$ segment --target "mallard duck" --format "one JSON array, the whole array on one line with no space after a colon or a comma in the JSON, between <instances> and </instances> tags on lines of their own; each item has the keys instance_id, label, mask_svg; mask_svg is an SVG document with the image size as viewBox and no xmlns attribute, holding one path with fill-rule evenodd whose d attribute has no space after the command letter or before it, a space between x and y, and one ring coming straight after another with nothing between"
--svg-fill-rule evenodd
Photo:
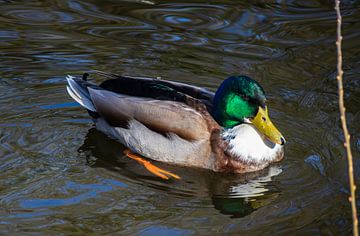
<instances>
[{"instance_id":1,"label":"mallard duck","mask_svg":"<svg viewBox=\"0 0 360 236\"><path fill-rule=\"evenodd\" d=\"M89 82L87 73L81 78L67 76L67 90L70 96L82 106L87 109L95 124L97 129L120 142L130 150L125 151L126 156L136 160L152 172L163 178L180 177L172 173L158 168L138 155L154 160L183 166L204 168L219 172L243 173L261 170L272 163L280 161L284 155L284 149L285 139L271 121L268 114L265 93L261 85L254 80L246 76L232 76L224 80L215 93L206 89L182 83L155 78L150 78L123 76L96 71L96 73L108 79L99 85Z\"/></svg>"}]
</instances>

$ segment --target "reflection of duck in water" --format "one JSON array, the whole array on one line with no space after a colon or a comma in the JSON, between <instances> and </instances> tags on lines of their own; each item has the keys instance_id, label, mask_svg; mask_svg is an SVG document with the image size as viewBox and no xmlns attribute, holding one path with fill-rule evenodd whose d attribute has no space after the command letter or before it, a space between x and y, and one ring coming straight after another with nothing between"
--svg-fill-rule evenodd
<instances>
[{"instance_id":1,"label":"reflection of duck in water","mask_svg":"<svg viewBox=\"0 0 360 236\"><path fill-rule=\"evenodd\" d=\"M261 171L248 174L242 178L240 182L235 178L231 181L220 181L220 186L217 182L213 182L218 186L213 189L212 202L215 208L219 210L223 214L230 215L233 217L242 217L247 215L261 207L267 205L276 199L280 193L275 189L269 189L267 183L271 181L273 176L274 177L278 175L283 171L277 166L273 166Z\"/></svg>"},{"instance_id":2,"label":"reflection of duck in water","mask_svg":"<svg viewBox=\"0 0 360 236\"><path fill-rule=\"evenodd\" d=\"M178 176L157 167L146 161L134 153L159 161L174 164L204 168L219 172L226 172L243 173L261 170L270 164L283 159L283 145L286 141L269 119L264 91L257 82L245 76L232 76L225 80L218 89L215 94L205 89L185 84L157 79L125 77L100 72L100 74L110 79L98 86L87 81L85 75L82 80L68 77L68 91L71 96L84 107L88 109L96 124L96 128L127 146L133 153L126 151L126 155L142 164L151 172L165 179L170 177L179 178Z\"/></svg>"},{"instance_id":3,"label":"reflection of duck in water","mask_svg":"<svg viewBox=\"0 0 360 236\"><path fill-rule=\"evenodd\" d=\"M89 164L94 168L104 168L117 173L141 184L144 184L177 196L176 198L170 198L168 204L182 205L182 203L170 201L184 201L178 196L184 196L186 200L189 195L193 199L199 198L206 199L210 197L215 208L223 214L230 215L233 217L242 217L247 215L259 208L268 204L277 198L279 191L274 185L267 186L273 177L281 173L281 169L276 165L267 168L260 171L241 174L237 175L217 173L196 168L184 168L179 166L169 165L163 163L159 163L160 167L170 169L175 172L181 174L183 181L178 181L172 182L171 186L163 182L143 171L143 168L128 159L124 159L122 153L118 151L125 147L113 140L108 138L102 133L93 128L88 132L83 145L78 149L82 156L85 156Z\"/></svg>"}]
</instances>

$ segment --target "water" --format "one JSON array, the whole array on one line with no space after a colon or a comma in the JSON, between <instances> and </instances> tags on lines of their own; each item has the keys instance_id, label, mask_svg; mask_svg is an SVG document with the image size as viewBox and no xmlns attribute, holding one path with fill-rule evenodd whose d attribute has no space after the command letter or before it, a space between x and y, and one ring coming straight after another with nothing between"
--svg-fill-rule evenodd
<instances>
[{"instance_id":1,"label":"water","mask_svg":"<svg viewBox=\"0 0 360 236\"><path fill-rule=\"evenodd\" d=\"M252 3L233 1L153 1L94 1L0 1L0 205L0 234L86 234L189 235L246 234L257 235L320 234L331 235L351 233L351 214L348 200L347 167L342 144L342 133L338 116L335 45L335 15L332 1L256 1ZM288 140L284 162L263 171L246 175L225 175L204 170L157 164L182 176L182 181L164 181L148 173L138 164L122 155L124 147L95 130L86 112L66 94L64 78L66 74L77 75L93 69L129 75L161 77L215 89L223 79L232 74L247 74L259 81L267 92L271 117ZM360 4L356 1L344 1L342 6L344 43L345 94L356 172L360 173L359 153L360 147L360 79ZM100 83L100 77L92 80Z\"/></svg>"}]
</instances>

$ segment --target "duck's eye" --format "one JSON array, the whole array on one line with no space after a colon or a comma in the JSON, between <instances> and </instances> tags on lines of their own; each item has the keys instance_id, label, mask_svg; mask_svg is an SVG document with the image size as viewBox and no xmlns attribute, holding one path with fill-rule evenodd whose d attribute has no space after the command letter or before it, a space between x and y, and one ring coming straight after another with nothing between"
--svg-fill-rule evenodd
<instances>
[{"instance_id":1,"label":"duck's eye","mask_svg":"<svg viewBox=\"0 0 360 236\"><path fill-rule=\"evenodd\" d=\"M266 121L266 117L262 117L262 119L265 123Z\"/></svg>"}]
</instances>

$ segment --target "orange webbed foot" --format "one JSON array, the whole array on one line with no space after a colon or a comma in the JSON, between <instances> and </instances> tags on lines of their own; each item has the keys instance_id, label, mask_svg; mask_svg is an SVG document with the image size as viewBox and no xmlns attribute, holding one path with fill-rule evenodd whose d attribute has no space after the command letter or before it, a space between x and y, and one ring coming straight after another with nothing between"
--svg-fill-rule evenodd
<instances>
[{"instance_id":1,"label":"orange webbed foot","mask_svg":"<svg viewBox=\"0 0 360 236\"><path fill-rule=\"evenodd\" d=\"M125 151L124 149L124 154L128 157L136 161L144 166L147 170L156 175L164 179L168 179L171 177L175 178L176 179L181 179L179 176L170 172L160 168L154 165L148 161L137 155L133 153L128 149L126 149Z\"/></svg>"}]
</instances>

